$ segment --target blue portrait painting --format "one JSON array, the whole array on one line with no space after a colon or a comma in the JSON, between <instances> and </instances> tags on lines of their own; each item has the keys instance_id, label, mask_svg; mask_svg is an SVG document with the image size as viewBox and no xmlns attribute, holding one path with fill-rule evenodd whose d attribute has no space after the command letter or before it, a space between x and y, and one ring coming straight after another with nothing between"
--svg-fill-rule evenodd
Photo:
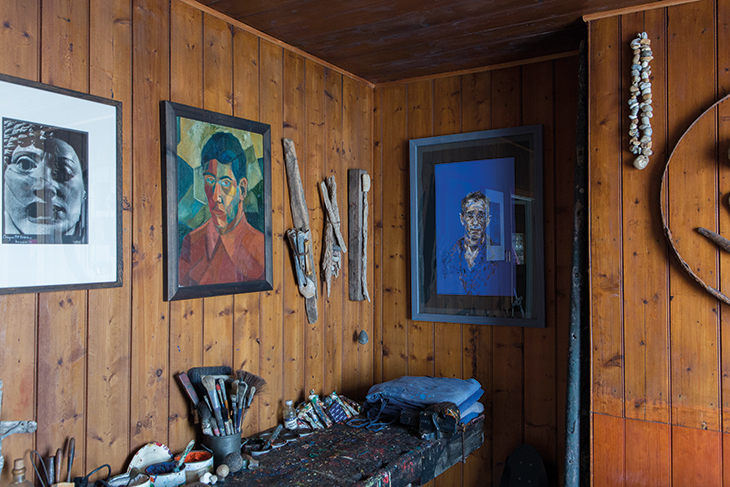
<instances>
[{"instance_id":1,"label":"blue portrait painting","mask_svg":"<svg viewBox=\"0 0 730 487\"><path fill-rule=\"evenodd\" d=\"M515 226L512 197L515 187L514 158L493 159L437 164L435 168L435 210L437 293L446 295L513 296L515 292L516 261L512 247L512 234Z\"/></svg>"}]
</instances>

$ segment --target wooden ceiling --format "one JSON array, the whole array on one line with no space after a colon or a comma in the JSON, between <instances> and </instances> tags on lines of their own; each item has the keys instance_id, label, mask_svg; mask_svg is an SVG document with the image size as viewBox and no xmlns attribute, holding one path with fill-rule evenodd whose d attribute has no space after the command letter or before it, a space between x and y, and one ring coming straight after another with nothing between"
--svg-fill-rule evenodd
<instances>
[{"instance_id":1,"label":"wooden ceiling","mask_svg":"<svg viewBox=\"0 0 730 487\"><path fill-rule=\"evenodd\" d=\"M585 31L582 15L646 4L645 0L484 0L197 0L202 4L375 84L482 67L553 55L576 50Z\"/></svg>"}]
</instances>

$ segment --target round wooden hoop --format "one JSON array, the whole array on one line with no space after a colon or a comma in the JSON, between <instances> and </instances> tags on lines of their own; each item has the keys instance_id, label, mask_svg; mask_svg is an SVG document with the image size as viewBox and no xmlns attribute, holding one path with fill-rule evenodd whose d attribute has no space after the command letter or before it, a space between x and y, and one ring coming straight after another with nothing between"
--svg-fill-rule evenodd
<instances>
[{"instance_id":1,"label":"round wooden hoop","mask_svg":"<svg viewBox=\"0 0 730 487\"><path fill-rule=\"evenodd\" d=\"M675 146L667 160L661 180L660 195L660 206L663 228L668 241L673 251L680 263L692 278L713 296L727 304L730 304L730 298L717 289L710 286L703 281L682 258L675 245L671 231L668 225L664 209L666 178L669 165L674 155L685 137L691 130L697 122L723 102L730 98L730 93L717 101L707 109L697 118L693 122L682 135Z\"/></svg>"}]
</instances>

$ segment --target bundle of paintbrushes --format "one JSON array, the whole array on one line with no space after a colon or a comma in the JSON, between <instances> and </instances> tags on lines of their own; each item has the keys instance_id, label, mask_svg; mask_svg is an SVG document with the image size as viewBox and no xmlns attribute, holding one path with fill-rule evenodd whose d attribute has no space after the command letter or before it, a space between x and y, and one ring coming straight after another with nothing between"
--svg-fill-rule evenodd
<instances>
[{"instance_id":1,"label":"bundle of paintbrushes","mask_svg":"<svg viewBox=\"0 0 730 487\"><path fill-rule=\"evenodd\" d=\"M228 367L201 367L190 369L187 374L183 372L177 375L198 416L203 433L210 436L226 436L241 433L244 419L256 394L260 393L266 383L264 379L252 373L238 370L233 378ZM229 372L221 375L220 371Z\"/></svg>"}]
</instances>

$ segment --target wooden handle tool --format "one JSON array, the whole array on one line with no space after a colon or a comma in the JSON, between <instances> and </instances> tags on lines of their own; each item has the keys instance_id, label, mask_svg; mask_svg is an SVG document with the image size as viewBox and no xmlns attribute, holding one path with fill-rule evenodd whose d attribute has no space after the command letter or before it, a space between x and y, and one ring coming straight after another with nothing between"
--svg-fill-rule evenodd
<instances>
[{"instance_id":1,"label":"wooden handle tool","mask_svg":"<svg viewBox=\"0 0 730 487\"><path fill-rule=\"evenodd\" d=\"M67 465L67 473L66 482L71 482L71 472L74 459L75 451L75 438L72 437L69 442L68 446Z\"/></svg>"}]
</instances>

